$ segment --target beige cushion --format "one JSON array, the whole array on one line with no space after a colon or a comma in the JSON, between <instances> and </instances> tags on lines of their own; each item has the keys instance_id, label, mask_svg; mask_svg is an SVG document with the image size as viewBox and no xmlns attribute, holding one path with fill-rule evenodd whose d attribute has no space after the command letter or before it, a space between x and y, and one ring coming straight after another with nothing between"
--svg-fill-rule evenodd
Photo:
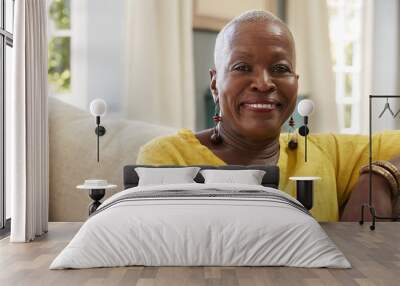
<instances>
[{"instance_id":1,"label":"beige cushion","mask_svg":"<svg viewBox=\"0 0 400 286\"><path fill-rule=\"evenodd\" d=\"M106 115L101 123L106 129L106 134L100 138L100 160L98 164L97 159L95 127L95 118L90 113L67 104L55 98L49 97L49 144L50 152L49 157L50 163L49 176L49 221L84 221L88 216L88 205L91 201L86 190L77 190L76 186L83 183L85 179L106 179L110 183L119 185L116 189L107 191L106 197L123 189L122 181L123 165L135 164L139 148L154 137L167 135L177 131L168 127L159 126L137 121L131 121L119 119L111 119Z\"/></svg>"}]
</instances>

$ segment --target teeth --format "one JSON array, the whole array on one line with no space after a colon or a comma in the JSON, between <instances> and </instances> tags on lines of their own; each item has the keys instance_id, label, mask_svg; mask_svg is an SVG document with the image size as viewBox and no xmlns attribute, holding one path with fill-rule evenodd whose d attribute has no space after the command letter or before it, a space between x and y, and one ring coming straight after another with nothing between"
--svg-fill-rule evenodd
<instances>
[{"instance_id":1,"label":"teeth","mask_svg":"<svg viewBox=\"0 0 400 286\"><path fill-rule=\"evenodd\" d=\"M245 104L248 106L253 108L266 109L271 109L275 107L275 104Z\"/></svg>"}]
</instances>

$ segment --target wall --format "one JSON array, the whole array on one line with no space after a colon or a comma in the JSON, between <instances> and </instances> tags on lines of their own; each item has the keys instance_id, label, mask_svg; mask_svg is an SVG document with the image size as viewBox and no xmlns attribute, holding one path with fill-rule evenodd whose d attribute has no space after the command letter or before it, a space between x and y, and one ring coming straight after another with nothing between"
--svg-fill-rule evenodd
<instances>
[{"instance_id":1,"label":"wall","mask_svg":"<svg viewBox=\"0 0 400 286\"><path fill-rule=\"evenodd\" d=\"M88 25L87 29L88 33L88 84L87 88L88 92L88 102L95 98L101 98L107 101L108 109L111 113L120 111L120 97L122 93L123 66L122 64L123 60L121 56L123 50L124 0L88 0Z\"/></svg>"}]
</instances>

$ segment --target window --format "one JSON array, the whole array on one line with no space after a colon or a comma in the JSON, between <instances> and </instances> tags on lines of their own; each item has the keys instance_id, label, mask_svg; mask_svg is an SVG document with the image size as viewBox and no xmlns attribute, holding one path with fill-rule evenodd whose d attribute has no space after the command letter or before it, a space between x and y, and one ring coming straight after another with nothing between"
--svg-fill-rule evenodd
<instances>
[{"instance_id":1,"label":"window","mask_svg":"<svg viewBox=\"0 0 400 286\"><path fill-rule=\"evenodd\" d=\"M87 109L87 99L88 95L87 88L87 72L88 66L87 43L87 29L88 1L80 0L47 0L48 8L48 70L49 94L54 96L63 101L83 109Z\"/></svg>"},{"instance_id":2,"label":"window","mask_svg":"<svg viewBox=\"0 0 400 286\"><path fill-rule=\"evenodd\" d=\"M0 64L0 111L0 230L1 228L0 235L2 235L6 225L9 227L9 219L11 215L10 208L10 196L5 187L5 171L4 167L5 145L5 124L4 120L6 97L11 91L11 80L12 58L13 36L13 30L14 0L0 0Z\"/></svg>"},{"instance_id":3,"label":"window","mask_svg":"<svg viewBox=\"0 0 400 286\"><path fill-rule=\"evenodd\" d=\"M338 105L338 112L339 124L341 133L360 133L360 113L361 61L361 32L362 10L363 1L359 0L327 0L329 15L330 38L333 63L333 70L335 74L336 90L336 101Z\"/></svg>"},{"instance_id":4,"label":"window","mask_svg":"<svg viewBox=\"0 0 400 286\"><path fill-rule=\"evenodd\" d=\"M70 0L49 0L48 11L49 42L48 45L48 76L50 91L53 94L71 93L71 9Z\"/></svg>"}]
</instances>

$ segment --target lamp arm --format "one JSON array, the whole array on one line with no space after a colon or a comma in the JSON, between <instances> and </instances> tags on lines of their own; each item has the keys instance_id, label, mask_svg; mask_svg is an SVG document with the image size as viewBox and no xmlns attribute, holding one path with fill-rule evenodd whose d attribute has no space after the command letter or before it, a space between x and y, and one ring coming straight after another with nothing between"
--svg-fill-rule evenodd
<instances>
[{"instance_id":1,"label":"lamp arm","mask_svg":"<svg viewBox=\"0 0 400 286\"><path fill-rule=\"evenodd\" d=\"M99 162L99 132L95 132L97 133L97 162ZM98 129L99 131L100 121L100 116L96 116L97 131Z\"/></svg>"},{"instance_id":2,"label":"lamp arm","mask_svg":"<svg viewBox=\"0 0 400 286\"><path fill-rule=\"evenodd\" d=\"M305 162L307 162L307 138L308 132L306 132L305 137ZM306 127L307 130L308 126L307 128L308 122L308 116L305 116L304 119L304 124Z\"/></svg>"}]
</instances>

